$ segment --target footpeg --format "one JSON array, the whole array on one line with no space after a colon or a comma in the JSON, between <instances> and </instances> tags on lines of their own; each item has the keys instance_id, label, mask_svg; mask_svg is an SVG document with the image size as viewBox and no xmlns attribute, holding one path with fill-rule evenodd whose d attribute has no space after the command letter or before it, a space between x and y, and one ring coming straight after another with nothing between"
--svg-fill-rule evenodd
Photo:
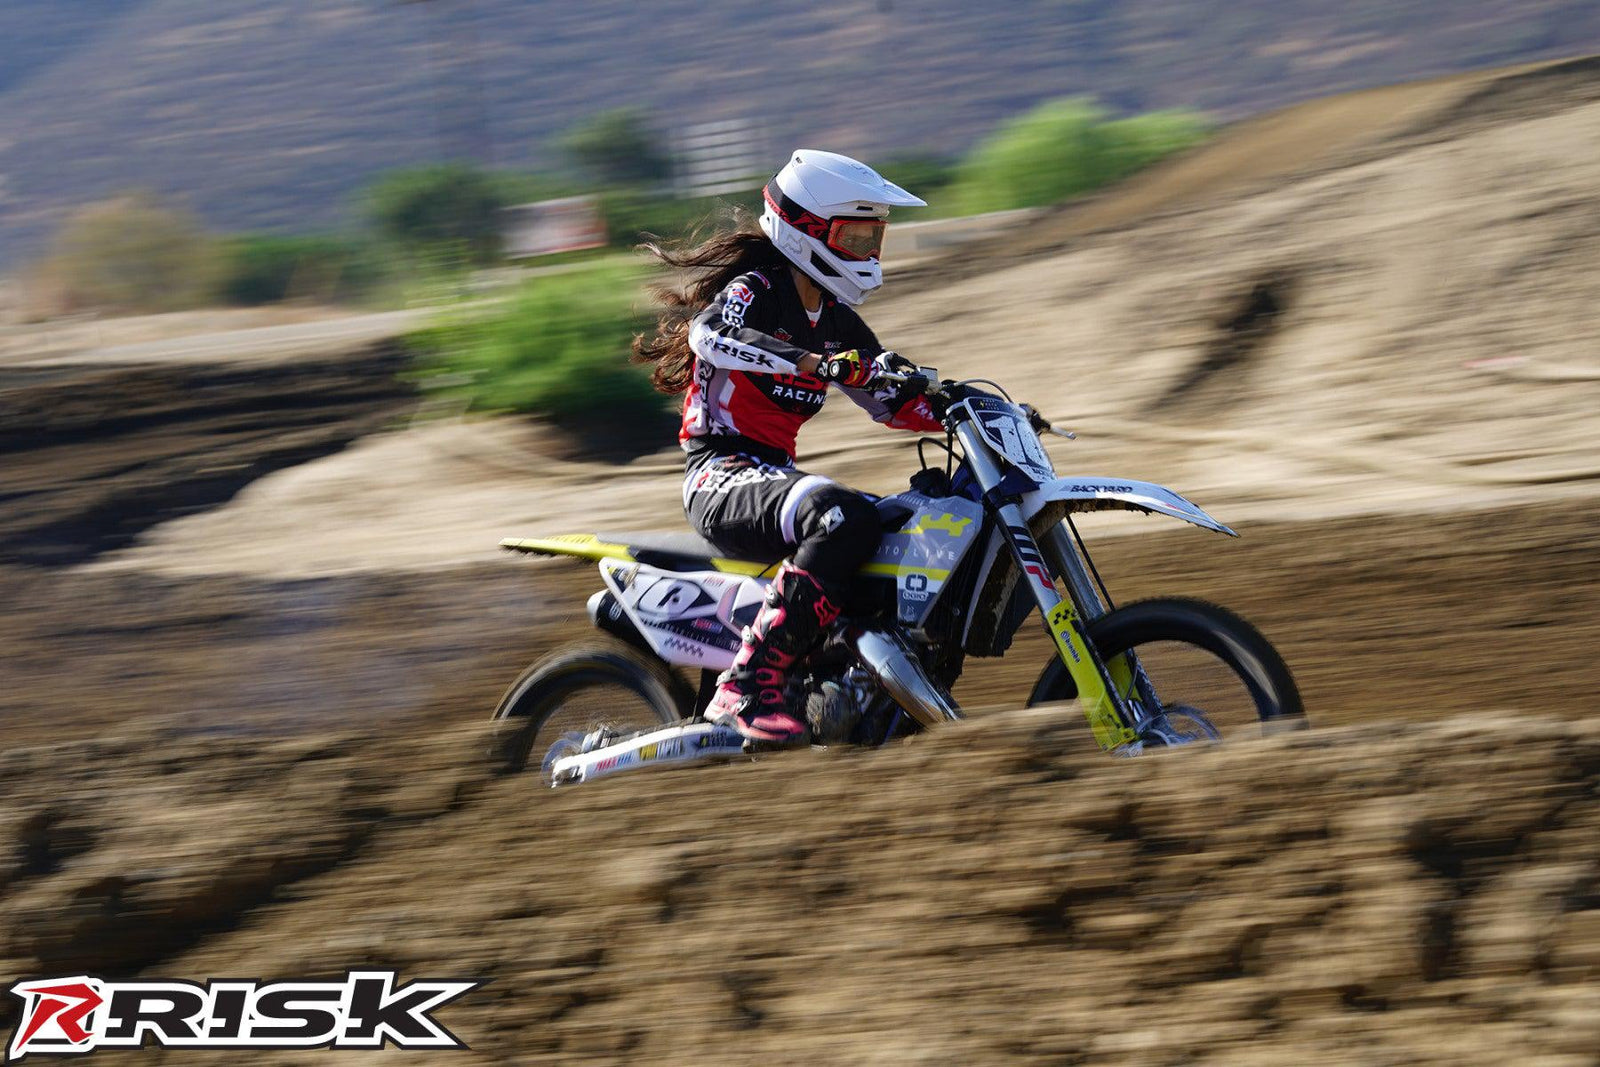
<instances>
[{"instance_id":1,"label":"footpeg","mask_svg":"<svg viewBox=\"0 0 1600 1067\"><path fill-rule=\"evenodd\" d=\"M811 738L803 737L795 740L783 741L769 741L751 738L742 738L742 744L741 749L744 754L751 755L767 754L811 747Z\"/></svg>"},{"instance_id":2,"label":"footpeg","mask_svg":"<svg viewBox=\"0 0 1600 1067\"><path fill-rule=\"evenodd\" d=\"M603 725L582 737L579 751L587 753L604 746L610 744L622 736L619 732L608 726Z\"/></svg>"}]
</instances>

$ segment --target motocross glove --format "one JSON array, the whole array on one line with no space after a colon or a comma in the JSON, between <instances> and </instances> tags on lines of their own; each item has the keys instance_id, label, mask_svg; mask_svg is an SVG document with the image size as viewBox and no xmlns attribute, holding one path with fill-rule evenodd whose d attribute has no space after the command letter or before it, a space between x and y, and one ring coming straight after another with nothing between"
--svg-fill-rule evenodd
<instances>
[{"instance_id":1,"label":"motocross glove","mask_svg":"<svg viewBox=\"0 0 1600 1067\"><path fill-rule=\"evenodd\" d=\"M819 360L816 375L823 380L843 386L860 389L868 387L878 375L878 368L874 363L866 360L858 350L851 349Z\"/></svg>"},{"instance_id":2,"label":"motocross glove","mask_svg":"<svg viewBox=\"0 0 1600 1067\"><path fill-rule=\"evenodd\" d=\"M919 368L913 361L893 351L884 351L877 356L874 361L880 371L885 371L903 374L916 372Z\"/></svg>"}]
</instances>

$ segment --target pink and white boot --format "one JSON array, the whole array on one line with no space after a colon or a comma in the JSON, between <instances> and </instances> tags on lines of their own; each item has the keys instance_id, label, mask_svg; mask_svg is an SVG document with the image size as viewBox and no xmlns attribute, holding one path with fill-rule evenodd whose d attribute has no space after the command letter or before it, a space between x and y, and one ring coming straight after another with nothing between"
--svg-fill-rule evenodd
<instances>
[{"instance_id":1,"label":"pink and white boot","mask_svg":"<svg viewBox=\"0 0 1600 1067\"><path fill-rule=\"evenodd\" d=\"M779 746L804 744L809 740L808 722L789 707L786 693L790 668L800 657L811 651L840 613L813 575L785 560L772 581L763 607L743 635L743 644L731 668L719 677L719 687L703 715L709 721L733 728L750 741Z\"/></svg>"}]
</instances>

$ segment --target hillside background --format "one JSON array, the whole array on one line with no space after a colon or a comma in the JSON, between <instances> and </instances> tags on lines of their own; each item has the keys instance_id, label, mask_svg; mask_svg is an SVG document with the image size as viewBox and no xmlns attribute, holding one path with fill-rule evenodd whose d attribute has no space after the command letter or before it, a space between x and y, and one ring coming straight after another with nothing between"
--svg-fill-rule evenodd
<instances>
[{"instance_id":1,"label":"hillside background","mask_svg":"<svg viewBox=\"0 0 1600 1067\"><path fill-rule=\"evenodd\" d=\"M31 256L70 207L137 186L178 199L217 229L303 230L336 226L350 214L353 193L379 172L446 156L465 156L505 168L558 165L557 134L598 111L619 106L645 107L665 133L692 121L763 117L772 154L802 142L882 156L913 152L954 155L1005 118L1049 97L1090 92L1119 113L1185 105L1228 119L1330 92L1487 66L1579 53L1600 46L1600 6L1588 0L1352 0L1336 5L1277 0L1237 0L1223 7L1182 0L1022 0L977 6L962 0L833 0L774 4L593 0L437 0L428 4L365 0L9 0L0 7L0 266Z\"/></svg>"}]
</instances>

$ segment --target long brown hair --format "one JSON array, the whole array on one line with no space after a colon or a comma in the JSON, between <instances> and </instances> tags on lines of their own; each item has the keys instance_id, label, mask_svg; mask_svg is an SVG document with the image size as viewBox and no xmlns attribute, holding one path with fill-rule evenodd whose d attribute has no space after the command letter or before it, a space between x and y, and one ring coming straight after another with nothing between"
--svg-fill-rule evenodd
<instances>
[{"instance_id":1,"label":"long brown hair","mask_svg":"<svg viewBox=\"0 0 1600 1067\"><path fill-rule=\"evenodd\" d=\"M788 262L765 235L751 223L747 214L733 217L737 229L718 233L696 244L693 237L671 247L650 239L638 246L664 263L687 274L680 284L656 284L649 289L662 306L655 337L635 336L632 346L635 363L653 364L652 381L657 390L668 395L684 392L691 382L694 358L688 342L690 323L736 276L756 269L781 270Z\"/></svg>"}]
</instances>

